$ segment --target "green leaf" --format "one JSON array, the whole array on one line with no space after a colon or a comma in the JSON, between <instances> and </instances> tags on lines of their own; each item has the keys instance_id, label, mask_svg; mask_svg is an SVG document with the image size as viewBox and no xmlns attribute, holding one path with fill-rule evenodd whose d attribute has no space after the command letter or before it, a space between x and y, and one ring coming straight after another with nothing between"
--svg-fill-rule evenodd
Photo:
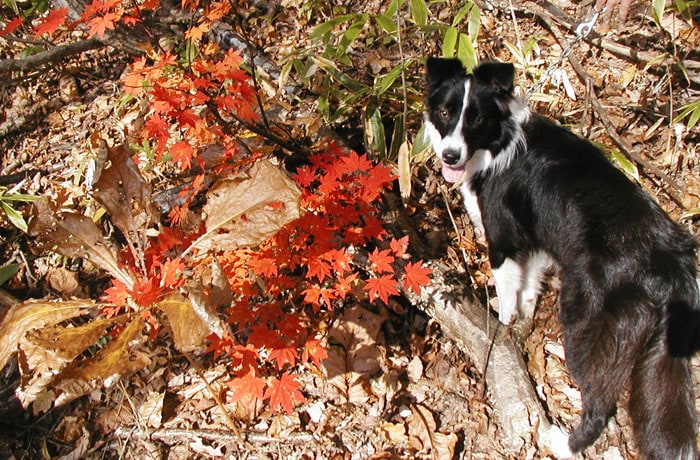
<instances>
[{"instance_id":1,"label":"green leaf","mask_svg":"<svg viewBox=\"0 0 700 460\"><path fill-rule=\"evenodd\" d=\"M410 154L411 158L415 158L421 156L429 150L431 146L430 141L427 136L425 132L425 124L422 124L417 134L416 134L414 142L412 146Z\"/></svg>"},{"instance_id":2,"label":"green leaf","mask_svg":"<svg viewBox=\"0 0 700 460\"><path fill-rule=\"evenodd\" d=\"M404 141L404 117L402 113L399 113L394 120L394 126L391 143L389 151L389 159L398 158L399 149Z\"/></svg>"},{"instance_id":3,"label":"green leaf","mask_svg":"<svg viewBox=\"0 0 700 460\"><path fill-rule=\"evenodd\" d=\"M612 158L615 163L617 163L624 172L633 177L639 182L640 177L639 172L637 166L624 155L617 149L613 148L609 150L609 151Z\"/></svg>"},{"instance_id":4,"label":"green leaf","mask_svg":"<svg viewBox=\"0 0 700 460\"><path fill-rule=\"evenodd\" d=\"M388 14L380 14L373 17L375 21L379 26L385 32L390 35L395 35L398 29L397 25L394 21L392 16Z\"/></svg>"},{"instance_id":5,"label":"green leaf","mask_svg":"<svg viewBox=\"0 0 700 460\"><path fill-rule=\"evenodd\" d=\"M351 78L339 70L333 61L317 55L314 59L318 65L322 69L348 89L355 92L363 89L366 87L362 83Z\"/></svg>"},{"instance_id":6,"label":"green leaf","mask_svg":"<svg viewBox=\"0 0 700 460\"><path fill-rule=\"evenodd\" d=\"M380 111L377 107L371 104L365 108L364 127L365 148L374 155L382 158L386 158L386 140L384 128Z\"/></svg>"},{"instance_id":7,"label":"green leaf","mask_svg":"<svg viewBox=\"0 0 700 460\"><path fill-rule=\"evenodd\" d=\"M396 66L385 75L379 76L375 79L374 88L374 95L381 95L385 93L393 84L400 75L402 70L404 66L408 67L413 61L412 58L404 63Z\"/></svg>"},{"instance_id":8,"label":"green leaf","mask_svg":"<svg viewBox=\"0 0 700 460\"><path fill-rule=\"evenodd\" d=\"M349 26L341 38L339 46L337 50L338 56L346 54L347 50L354 41L358 36L363 29L367 22L369 15L367 14L359 14L358 19Z\"/></svg>"},{"instance_id":9,"label":"green leaf","mask_svg":"<svg viewBox=\"0 0 700 460\"><path fill-rule=\"evenodd\" d=\"M661 27L661 23L663 14L665 9L666 0L652 0L652 12L653 18L657 26Z\"/></svg>"},{"instance_id":10,"label":"green leaf","mask_svg":"<svg viewBox=\"0 0 700 460\"><path fill-rule=\"evenodd\" d=\"M475 5L470 11L468 26L468 30L469 36L472 40L474 42L478 36L480 30L481 20L481 9Z\"/></svg>"},{"instance_id":11,"label":"green leaf","mask_svg":"<svg viewBox=\"0 0 700 460\"><path fill-rule=\"evenodd\" d=\"M0 267L0 285L4 284L7 280L11 278L19 269L19 264L13 263Z\"/></svg>"},{"instance_id":12,"label":"green leaf","mask_svg":"<svg viewBox=\"0 0 700 460\"><path fill-rule=\"evenodd\" d=\"M427 23L429 12L426 5L425 0L410 0L411 12L414 23L420 27L424 27Z\"/></svg>"},{"instance_id":13,"label":"green leaf","mask_svg":"<svg viewBox=\"0 0 700 460\"><path fill-rule=\"evenodd\" d=\"M472 41L467 35L459 33L459 36L457 50L457 56L464 65L466 69L470 70L477 66L478 62L477 54Z\"/></svg>"},{"instance_id":14,"label":"green leaf","mask_svg":"<svg viewBox=\"0 0 700 460\"><path fill-rule=\"evenodd\" d=\"M459 30L455 27L448 27L445 31L443 37L442 53L443 57L450 58L454 57L458 39L459 35Z\"/></svg>"},{"instance_id":15,"label":"green leaf","mask_svg":"<svg viewBox=\"0 0 700 460\"><path fill-rule=\"evenodd\" d=\"M5 202L3 200L0 204L4 212L12 224L21 230L26 233L28 229L27 224L24 220L21 214Z\"/></svg>"},{"instance_id":16,"label":"green leaf","mask_svg":"<svg viewBox=\"0 0 700 460\"><path fill-rule=\"evenodd\" d=\"M309 35L309 38L313 40L320 39L327 36L333 31L335 27L344 22L354 19L357 16L353 14L345 14L347 15L342 15L318 25L313 29Z\"/></svg>"},{"instance_id":17,"label":"green leaf","mask_svg":"<svg viewBox=\"0 0 700 460\"><path fill-rule=\"evenodd\" d=\"M13 194L15 193L7 195L0 195L0 201L9 201L28 202L32 202L37 201L40 197L32 195L22 194Z\"/></svg>"},{"instance_id":18,"label":"green leaf","mask_svg":"<svg viewBox=\"0 0 700 460\"><path fill-rule=\"evenodd\" d=\"M452 26L455 27L462 23L463 20L472 8L473 4L471 3L466 3L455 15L452 20Z\"/></svg>"},{"instance_id":19,"label":"green leaf","mask_svg":"<svg viewBox=\"0 0 700 460\"><path fill-rule=\"evenodd\" d=\"M685 118L688 117L687 126L688 129L692 129L697 123L700 119L700 100L697 101L682 107L680 113L674 118L674 122L679 122Z\"/></svg>"},{"instance_id":20,"label":"green leaf","mask_svg":"<svg viewBox=\"0 0 700 460\"><path fill-rule=\"evenodd\" d=\"M384 14L387 16L393 16L398 10L405 2L405 0L392 0Z\"/></svg>"}]
</instances>

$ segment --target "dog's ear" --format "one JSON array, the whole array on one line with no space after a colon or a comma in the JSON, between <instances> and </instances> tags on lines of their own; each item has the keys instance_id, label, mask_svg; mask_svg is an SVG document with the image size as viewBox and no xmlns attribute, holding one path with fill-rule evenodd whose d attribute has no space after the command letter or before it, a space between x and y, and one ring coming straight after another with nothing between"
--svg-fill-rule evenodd
<instances>
[{"instance_id":1,"label":"dog's ear","mask_svg":"<svg viewBox=\"0 0 700 460\"><path fill-rule=\"evenodd\" d=\"M475 78L483 82L502 94L509 94L513 92L514 72L514 66L510 63L488 62L480 65L474 69L473 73Z\"/></svg>"},{"instance_id":2,"label":"dog's ear","mask_svg":"<svg viewBox=\"0 0 700 460\"><path fill-rule=\"evenodd\" d=\"M426 65L427 71L426 76L429 87L434 87L446 80L454 77L466 75L466 71L460 60L452 58L437 58L431 57L427 59Z\"/></svg>"}]
</instances>

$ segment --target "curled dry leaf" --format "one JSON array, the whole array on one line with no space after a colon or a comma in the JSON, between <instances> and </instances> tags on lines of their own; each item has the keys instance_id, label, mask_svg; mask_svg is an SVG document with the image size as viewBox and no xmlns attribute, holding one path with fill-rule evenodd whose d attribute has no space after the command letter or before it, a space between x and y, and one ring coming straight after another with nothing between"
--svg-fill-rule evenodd
<instances>
[{"instance_id":1,"label":"curled dry leaf","mask_svg":"<svg viewBox=\"0 0 700 460\"><path fill-rule=\"evenodd\" d=\"M34 203L32 210L32 215L29 225L28 234L36 238L37 242L46 249L55 251L65 256L83 258L109 273L129 288L133 288L133 281L131 277L119 268L115 251L108 245L99 229L93 221L85 216L69 212L55 212L45 198L41 198Z\"/></svg>"},{"instance_id":2,"label":"curled dry leaf","mask_svg":"<svg viewBox=\"0 0 700 460\"><path fill-rule=\"evenodd\" d=\"M203 210L206 216L206 233L196 241L190 249L205 251L209 249L228 249L235 247L256 245L271 237L285 225L299 217L299 200L301 193L297 186L283 171L268 160L259 160L250 169L237 177L224 179L216 182L207 195L207 202Z\"/></svg>"},{"instance_id":3,"label":"curled dry leaf","mask_svg":"<svg viewBox=\"0 0 700 460\"><path fill-rule=\"evenodd\" d=\"M438 459L449 458L454 458L455 447L459 437L454 433L446 434L437 432L437 426L431 411L427 408L421 405L414 405L412 408L412 413L407 419L409 438L409 444L413 446L416 450L432 451L433 457Z\"/></svg>"},{"instance_id":4,"label":"curled dry leaf","mask_svg":"<svg viewBox=\"0 0 700 460\"><path fill-rule=\"evenodd\" d=\"M108 150L108 167L103 170L98 180L94 185L94 196L105 208L115 226L120 229L137 261L144 257L142 247L147 240L146 232L157 222L158 214L152 200L150 187L141 176L137 166L131 157L132 153L126 146L121 145Z\"/></svg>"},{"instance_id":5,"label":"curled dry leaf","mask_svg":"<svg viewBox=\"0 0 700 460\"><path fill-rule=\"evenodd\" d=\"M143 338L141 332L144 321L139 317L129 323L116 338L98 352L93 358L82 361L74 361L65 367L56 378L56 406L65 404L79 397L89 393L102 385L110 386L114 379L130 375L146 367L151 361L145 353L138 351L131 342L138 338Z\"/></svg>"},{"instance_id":6,"label":"curled dry leaf","mask_svg":"<svg viewBox=\"0 0 700 460\"><path fill-rule=\"evenodd\" d=\"M163 311L167 317L168 321L174 335L172 335L175 347L180 351L188 352L196 349L202 346L207 336L211 333L211 329L207 323L198 315L190 301L179 293L176 293L157 303L157 307Z\"/></svg>"},{"instance_id":7,"label":"curled dry leaf","mask_svg":"<svg viewBox=\"0 0 700 460\"><path fill-rule=\"evenodd\" d=\"M49 302L45 301L30 301L7 308L0 318L0 369L4 368L17 350L20 342L28 331L52 326L85 313L95 308L94 304L84 301Z\"/></svg>"}]
</instances>

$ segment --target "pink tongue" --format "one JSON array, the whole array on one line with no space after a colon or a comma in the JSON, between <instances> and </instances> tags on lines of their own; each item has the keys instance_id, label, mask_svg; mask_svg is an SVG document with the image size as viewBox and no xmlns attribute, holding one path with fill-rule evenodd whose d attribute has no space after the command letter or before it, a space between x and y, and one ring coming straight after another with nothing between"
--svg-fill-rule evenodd
<instances>
[{"instance_id":1,"label":"pink tongue","mask_svg":"<svg viewBox=\"0 0 700 460\"><path fill-rule=\"evenodd\" d=\"M463 169L457 169L451 168L443 164L442 167L442 174L444 178L447 182L454 183L458 183L461 178L464 171Z\"/></svg>"}]
</instances>

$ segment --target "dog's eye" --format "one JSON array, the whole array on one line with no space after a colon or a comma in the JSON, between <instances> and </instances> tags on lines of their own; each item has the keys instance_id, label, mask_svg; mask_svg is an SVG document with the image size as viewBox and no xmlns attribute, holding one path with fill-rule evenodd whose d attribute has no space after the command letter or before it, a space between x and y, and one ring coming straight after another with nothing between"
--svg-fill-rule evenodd
<instances>
[{"instance_id":1,"label":"dog's eye","mask_svg":"<svg viewBox=\"0 0 700 460\"><path fill-rule=\"evenodd\" d=\"M449 112L446 108L442 108L438 110L438 117L442 120L444 121L448 119L449 117Z\"/></svg>"},{"instance_id":2,"label":"dog's eye","mask_svg":"<svg viewBox=\"0 0 700 460\"><path fill-rule=\"evenodd\" d=\"M473 124L476 126L480 126L484 121L484 117L480 115L477 115L474 119Z\"/></svg>"}]
</instances>

